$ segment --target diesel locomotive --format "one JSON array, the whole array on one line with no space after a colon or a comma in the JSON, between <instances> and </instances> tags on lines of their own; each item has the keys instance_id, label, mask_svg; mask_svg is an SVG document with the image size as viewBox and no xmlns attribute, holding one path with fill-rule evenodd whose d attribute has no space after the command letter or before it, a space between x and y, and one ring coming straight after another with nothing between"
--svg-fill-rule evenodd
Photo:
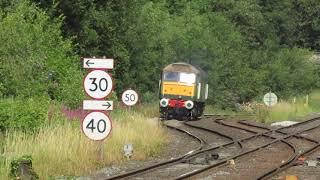
<instances>
[{"instance_id":1,"label":"diesel locomotive","mask_svg":"<svg viewBox=\"0 0 320 180\"><path fill-rule=\"evenodd\" d=\"M161 74L161 78L159 82L160 92L159 90L160 108L161 119L169 119L173 118L180 119L198 119L203 113L205 106L205 102L208 97L208 78L206 73L202 70L189 64L180 62L176 63L170 64L163 69Z\"/></svg>"}]
</instances>

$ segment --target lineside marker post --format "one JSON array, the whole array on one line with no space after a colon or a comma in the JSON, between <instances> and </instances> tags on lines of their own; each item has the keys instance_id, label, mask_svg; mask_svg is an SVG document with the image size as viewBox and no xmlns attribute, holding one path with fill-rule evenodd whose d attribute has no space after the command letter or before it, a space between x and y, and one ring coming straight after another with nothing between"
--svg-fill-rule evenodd
<instances>
[{"instance_id":1,"label":"lineside marker post","mask_svg":"<svg viewBox=\"0 0 320 180\"><path fill-rule=\"evenodd\" d=\"M122 94L121 98L122 102L127 108L128 112L131 113L131 106L133 106L138 102L139 98L138 93L130 88L130 89L125 90ZM133 144L129 143L124 145L124 154L128 161L130 159L133 153Z\"/></svg>"},{"instance_id":2,"label":"lineside marker post","mask_svg":"<svg viewBox=\"0 0 320 180\"><path fill-rule=\"evenodd\" d=\"M306 101L305 106L308 106L309 104L309 95L306 95Z\"/></svg>"},{"instance_id":3,"label":"lineside marker post","mask_svg":"<svg viewBox=\"0 0 320 180\"><path fill-rule=\"evenodd\" d=\"M277 104L278 99L276 95L270 91L270 92L265 94L263 98L263 101L268 108L268 115L270 119L271 116L271 107Z\"/></svg>"},{"instance_id":4,"label":"lineside marker post","mask_svg":"<svg viewBox=\"0 0 320 180\"><path fill-rule=\"evenodd\" d=\"M296 97L293 98L294 112L294 117L298 116L297 115L297 110Z\"/></svg>"}]
</instances>

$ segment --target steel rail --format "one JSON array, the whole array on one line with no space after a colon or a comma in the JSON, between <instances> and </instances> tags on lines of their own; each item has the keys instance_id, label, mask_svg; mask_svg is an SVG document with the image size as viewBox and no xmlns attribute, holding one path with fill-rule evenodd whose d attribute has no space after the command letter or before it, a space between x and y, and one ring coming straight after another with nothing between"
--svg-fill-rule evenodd
<instances>
[{"instance_id":1,"label":"steel rail","mask_svg":"<svg viewBox=\"0 0 320 180\"><path fill-rule=\"evenodd\" d=\"M224 144L213 147L207 148L208 149L203 149L205 142L200 138L194 137L200 142L201 146L196 149L189 152L183 155L173 159L155 164L147 167L142 168L128 172L110 177L106 178L109 179L119 179L128 177L143 173L149 170L151 170L164 166L171 164L175 164L181 161L181 162L185 161L185 159L193 157L205 152L214 150L222 147L226 147L232 145L236 143L239 144L240 148L242 148L242 146L241 142L244 141L263 135L265 133L259 133L255 135L250 137L249 137L237 140L232 139L232 141ZM200 127L191 125L187 123L185 123L185 125L204 130L212 132L227 138L230 139L230 137L228 138L225 134L205 128ZM181 129L172 126L166 125L167 127L178 130L179 131L187 133L190 136L194 136L190 133L188 133ZM304 124L306 122L302 122L292 125L293 126L297 126L301 124ZM306 121L312 121L319 117L316 117ZM267 133L269 132L264 132Z\"/></svg>"},{"instance_id":2,"label":"steel rail","mask_svg":"<svg viewBox=\"0 0 320 180\"><path fill-rule=\"evenodd\" d=\"M271 177L276 174L294 165L294 163L297 159L297 158L301 156L309 153L315 150L320 147L320 142L313 139L295 134L295 135L292 136L298 138L303 139L316 144L304 152L303 153L299 153L294 156L294 158L290 158L285 162L262 175L257 178L259 179L265 179ZM242 124L248 126L249 126L266 130L272 130L271 128L255 125L251 124L246 121L240 121L237 123ZM284 135L288 135L288 133L283 132L280 130L276 130L274 131ZM305 131L303 132L306 132L312 130L319 127L313 127L309 129ZM241 129L245 130L249 132L253 132L252 130L248 130L244 128L239 127L239 129ZM285 129L287 127L285 127L281 129Z\"/></svg>"},{"instance_id":3,"label":"steel rail","mask_svg":"<svg viewBox=\"0 0 320 180\"><path fill-rule=\"evenodd\" d=\"M280 138L278 138L268 143L257 147L251 150L248 150L232 157L226 159L219 162L203 168L182 175L175 179L183 179L194 176L208 170L221 165L226 164L229 160L238 158L250 153L257 151L277 142L282 142L286 139L294 136L294 135L314 129L318 127L320 127L320 124L315 127L310 128L293 133L285 135L284 137ZM306 121L291 125L285 128L298 126L299 125L309 123L320 119L319 117L315 117ZM289 160L290 162L294 161L297 156L298 158L298 155L295 151L295 157L293 154ZM267 133L274 131L275 130L270 130L272 131L268 131L261 133L256 134L256 136L261 136L266 134ZM245 138L240 140L241 141L249 139L250 137L249 138ZM294 149L294 145L293 147L290 143L287 144L290 146ZM283 128L278 128L277 130L281 129L285 129Z\"/></svg>"},{"instance_id":4,"label":"steel rail","mask_svg":"<svg viewBox=\"0 0 320 180\"><path fill-rule=\"evenodd\" d=\"M197 148L188 152L185 154L170 160L162 162L146 167L145 167L128 172L110 177L106 178L108 180L119 179L128 177L136 175L140 173L146 172L146 171L161 167L166 165L178 162L184 158L185 157L197 151L201 150L204 146L205 142L200 138L194 135L188 131L172 126L165 124L165 126L171 129L173 129L186 134L191 137L197 140L200 144L201 145Z\"/></svg>"},{"instance_id":5,"label":"steel rail","mask_svg":"<svg viewBox=\"0 0 320 180\"><path fill-rule=\"evenodd\" d=\"M206 152L215 150L220 148L225 147L232 145L236 143L241 144L241 148L242 146L241 142L250 140L257 137L263 136L267 136L266 134L271 132L274 130L271 130L269 131L258 133L254 135L247 137L236 140L220 145L216 146L201 150L195 153L189 155L188 158L199 155L199 154L206 153ZM202 129L206 129L210 130L209 128L201 127ZM298 123L294 125L298 126L300 124ZM191 125L195 127L199 127L200 126ZM315 119L311 119L308 121L312 121ZM217 119L220 120L220 119L221 118ZM190 125L189 123L188 125Z\"/></svg>"},{"instance_id":6,"label":"steel rail","mask_svg":"<svg viewBox=\"0 0 320 180\"><path fill-rule=\"evenodd\" d=\"M108 180L115 179L119 179L128 177L143 173L149 170L151 170L164 166L171 164L175 164L179 162L183 162L197 152L200 152L205 145L207 143L201 139L201 138L194 135L188 131L172 126L165 124L168 128L171 128L177 130L181 132L186 133L190 136L192 136L197 139L200 143L201 147L198 148L183 155L168 161L162 162L143 168L142 168L129 172L107 178ZM205 131L216 134L225 138L229 139L231 142L227 144L227 145L236 143L238 144L241 149L243 147L240 141L234 140L235 139L229 136L213 130L200 127L191 125L187 123L189 121L187 121L183 123L183 124L189 127L202 130ZM221 147L226 145L226 144L222 144L224 145L220 145Z\"/></svg>"},{"instance_id":7,"label":"steel rail","mask_svg":"<svg viewBox=\"0 0 320 180\"><path fill-rule=\"evenodd\" d=\"M288 147L292 149L293 153L292 154L286 162L282 163L281 164L281 165L276 167L261 176L268 175L270 173L272 173L283 167L287 164L291 163L291 162L295 161L298 156L298 154L297 150L294 145L293 145L284 139L280 141L284 143L288 146ZM245 131L255 133L259 133L245 128L236 126L234 125L226 124L225 122L219 121L217 121L221 124L232 128L240 129ZM266 135L266 137L272 138L274 139L278 139L274 137L269 135ZM269 128L261 128L267 130L272 130ZM260 177L257 179L261 179ZM292 136L294 137L297 135ZM252 127L257 127L255 126L254 126Z\"/></svg>"},{"instance_id":8,"label":"steel rail","mask_svg":"<svg viewBox=\"0 0 320 180\"><path fill-rule=\"evenodd\" d=\"M297 157L296 155L295 159L288 161L284 163L280 166L273 169L262 175L257 178L259 180L261 180L266 179L275 175L279 173L280 172L284 171L286 169L291 167L295 165L294 161L295 162L298 158L298 157L303 156L312 152L316 150L320 147L320 143L318 143L318 144L310 148L304 152L302 153L297 154Z\"/></svg>"},{"instance_id":9,"label":"steel rail","mask_svg":"<svg viewBox=\"0 0 320 180\"><path fill-rule=\"evenodd\" d=\"M204 131L210 132L216 134L220 135L221 136L230 140L230 142L237 142L241 149L243 147L241 143L242 142L240 142L236 140L232 137L222 133L208 128L204 128L199 126L193 125L189 123L188 122L187 120L184 124L190 127L203 130Z\"/></svg>"},{"instance_id":10,"label":"steel rail","mask_svg":"<svg viewBox=\"0 0 320 180\"><path fill-rule=\"evenodd\" d=\"M311 153L316 150L320 147L320 141L318 141L308 138L302 136L298 136L298 137L302 137L307 140L311 140L312 142L316 143L315 145L309 148L305 151L301 153L297 154L297 155L294 160L290 161L288 161L284 163L280 166L273 169L267 172L259 177L257 178L260 180L268 178L277 174L280 172L281 172L290 167L294 166L296 161L298 158L298 157L307 155L307 154ZM314 127L307 129L309 130L303 131L303 133L304 133L320 127L319 125ZM301 134L302 132L301 132L297 134Z\"/></svg>"},{"instance_id":11,"label":"steel rail","mask_svg":"<svg viewBox=\"0 0 320 180\"><path fill-rule=\"evenodd\" d=\"M249 126L262 129L267 130L272 130L272 129L267 127L256 125L250 123L245 120L240 120L242 121L238 121L238 123L248 126ZM304 139L311 142L316 143L318 143L318 141L311 138L305 137L300 135L296 135L293 137ZM289 134L285 132L283 132L280 130L275 130L275 132L285 135Z\"/></svg>"}]
</instances>

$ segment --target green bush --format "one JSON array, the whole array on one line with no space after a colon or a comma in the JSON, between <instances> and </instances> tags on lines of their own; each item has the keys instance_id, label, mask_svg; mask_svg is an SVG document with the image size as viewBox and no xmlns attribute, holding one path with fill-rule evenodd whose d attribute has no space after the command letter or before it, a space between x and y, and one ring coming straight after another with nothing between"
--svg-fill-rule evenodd
<instances>
[{"instance_id":1,"label":"green bush","mask_svg":"<svg viewBox=\"0 0 320 180\"><path fill-rule=\"evenodd\" d=\"M32 168L32 157L29 155L25 155L21 157L13 160L12 160L10 164L10 175L12 178L19 179L29 179L34 180L39 179L39 177L34 171Z\"/></svg>"},{"instance_id":2,"label":"green bush","mask_svg":"<svg viewBox=\"0 0 320 180\"><path fill-rule=\"evenodd\" d=\"M141 95L141 100L139 100L143 103L152 103L156 102L156 104L159 100L159 94L157 92L153 92L147 91L149 92L146 92Z\"/></svg>"},{"instance_id":3,"label":"green bush","mask_svg":"<svg viewBox=\"0 0 320 180\"><path fill-rule=\"evenodd\" d=\"M52 99L57 99L66 103L74 107L80 104L80 97L83 93L81 91L81 84L82 74L80 70L80 65L78 56L74 55L71 40L63 38L61 28L63 21L62 17L52 19L42 10L32 3L27 0L22 0L12 4L10 8L0 18L0 41L6 43L0 43L0 97L18 97L27 98L37 96L48 96Z\"/></svg>"},{"instance_id":4,"label":"green bush","mask_svg":"<svg viewBox=\"0 0 320 180\"><path fill-rule=\"evenodd\" d=\"M0 130L16 129L20 129L25 131L32 132L36 130L47 121L48 115L48 110L49 100L46 98L32 98L23 100L17 99L0 99Z\"/></svg>"}]
</instances>

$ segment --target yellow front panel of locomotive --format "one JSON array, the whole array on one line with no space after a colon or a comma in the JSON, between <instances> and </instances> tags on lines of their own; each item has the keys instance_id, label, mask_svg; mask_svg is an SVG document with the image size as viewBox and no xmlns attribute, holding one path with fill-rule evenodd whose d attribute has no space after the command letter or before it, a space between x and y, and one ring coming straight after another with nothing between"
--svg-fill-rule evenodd
<instances>
[{"instance_id":1,"label":"yellow front panel of locomotive","mask_svg":"<svg viewBox=\"0 0 320 180\"><path fill-rule=\"evenodd\" d=\"M163 86L162 90L162 94L172 95L183 96L189 96L193 97L194 95L195 84L190 84L175 82L163 82L162 86Z\"/></svg>"}]
</instances>

